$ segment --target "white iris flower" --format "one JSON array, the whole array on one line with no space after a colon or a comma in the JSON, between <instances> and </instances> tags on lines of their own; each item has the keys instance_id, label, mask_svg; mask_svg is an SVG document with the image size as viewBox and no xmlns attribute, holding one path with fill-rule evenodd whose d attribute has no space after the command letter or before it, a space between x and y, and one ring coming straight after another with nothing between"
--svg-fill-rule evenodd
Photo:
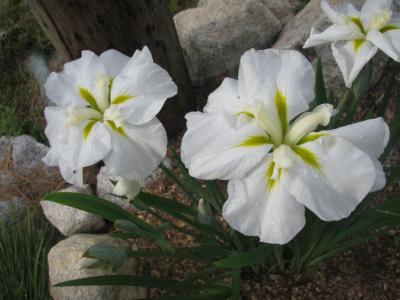
<instances>
[{"instance_id":1,"label":"white iris flower","mask_svg":"<svg viewBox=\"0 0 400 300\"><path fill-rule=\"evenodd\" d=\"M285 244L291 240L305 225L305 206L324 220L337 220L347 217L368 193L382 188L385 184L385 176L377 159L382 153L388 141L390 131L381 117L332 130L314 132L319 127L329 123L333 110L331 104L323 104L308 112L309 104L314 98L314 73L311 64L298 51L282 50L268 50L260 51L250 50L241 57L238 81L229 78L225 79L219 88L210 95L204 113L193 112L186 115L188 129L182 140L182 159L192 176L202 179L218 179L229 180L228 187L229 197L223 208L223 216L232 227L245 235L259 236L262 242Z\"/></svg>"},{"instance_id":2,"label":"white iris flower","mask_svg":"<svg viewBox=\"0 0 400 300\"><path fill-rule=\"evenodd\" d=\"M156 117L167 98L174 96L177 92L177 88L166 71L154 63L149 49L144 47L142 51L136 51L131 58L115 50L109 50L98 56L90 51L83 51L81 58L65 64L62 73L51 73L45 85L46 96L57 105L45 109L47 124L45 132L49 140L51 148L44 160L48 165L59 166L63 176L69 183L82 185L82 169L103 160L110 173L132 180L143 178L151 174L165 156L167 141L165 129Z\"/></svg>"},{"instance_id":3,"label":"white iris flower","mask_svg":"<svg viewBox=\"0 0 400 300\"><path fill-rule=\"evenodd\" d=\"M321 0L321 6L322 10L328 17L333 24L321 33L312 27L309 39L305 43L304 48L312 47L326 43L332 43L332 51L335 59L343 75L347 87L351 87L352 83L365 65L369 62L379 49L394 60L400 62L400 16L394 16L391 9L392 5L392 0L367 0L359 12L352 4L347 4L333 9L326 0Z\"/></svg>"}]
</instances>

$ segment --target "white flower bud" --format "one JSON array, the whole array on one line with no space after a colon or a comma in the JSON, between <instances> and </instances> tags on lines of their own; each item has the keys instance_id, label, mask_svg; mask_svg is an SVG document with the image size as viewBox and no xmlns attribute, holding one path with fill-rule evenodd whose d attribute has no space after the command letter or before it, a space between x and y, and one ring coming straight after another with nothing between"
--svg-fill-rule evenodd
<instances>
[{"instance_id":1,"label":"white flower bud","mask_svg":"<svg viewBox=\"0 0 400 300\"><path fill-rule=\"evenodd\" d=\"M118 182L115 186L113 192L113 193L118 196L124 196L131 200L135 198L140 192L141 191L141 187L138 181L130 180L124 178L120 178Z\"/></svg>"}]
</instances>

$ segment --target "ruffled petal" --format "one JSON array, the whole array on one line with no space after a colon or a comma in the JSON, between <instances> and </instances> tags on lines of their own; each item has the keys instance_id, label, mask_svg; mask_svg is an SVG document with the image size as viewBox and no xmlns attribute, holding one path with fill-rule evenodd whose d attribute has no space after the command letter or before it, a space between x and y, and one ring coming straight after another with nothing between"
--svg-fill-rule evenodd
<instances>
[{"instance_id":1,"label":"ruffled petal","mask_svg":"<svg viewBox=\"0 0 400 300\"><path fill-rule=\"evenodd\" d=\"M312 47L323 44L333 42L344 40L351 40L363 37L359 30L353 26L349 26L344 24L335 24L328 27L324 32L319 32L314 28L311 29L310 37L306 41L303 47L306 48Z\"/></svg>"},{"instance_id":2,"label":"ruffled petal","mask_svg":"<svg viewBox=\"0 0 400 300\"><path fill-rule=\"evenodd\" d=\"M166 70L154 63L150 52L146 46L142 51L138 50L121 71L113 80L111 91L111 103L121 105L123 108L125 119L129 119L136 125L140 125L148 122L154 118L161 109L167 99L177 94L177 88Z\"/></svg>"},{"instance_id":3,"label":"ruffled petal","mask_svg":"<svg viewBox=\"0 0 400 300\"><path fill-rule=\"evenodd\" d=\"M64 179L69 183L76 186L82 186L83 184L83 168L79 168L75 169L71 168L67 161L63 160L65 159L60 159L59 162L59 166L60 172Z\"/></svg>"},{"instance_id":4,"label":"ruffled petal","mask_svg":"<svg viewBox=\"0 0 400 300\"><path fill-rule=\"evenodd\" d=\"M238 81L230 78L225 78L219 87L213 92L208 96L208 100L206 105L203 110L208 113L215 113L220 112L224 110L233 114L237 114L245 110L244 106L240 99L238 89Z\"/></svg>"},{"instance_id":5,"label":"ruffled petal","mask_svg":"<svg viewBox=\"0 0 400 300\"><path fill-rule=\"evenodd\" d=\"M228 190L229 198L225 203L223 209L223 216L232 228L246 235L260 237L261 242L279 244L284 244L290 241L305 225L304 206L295 201L294 197L288 194L286 189L288 182L282 182L277 185L271 190L268 189L265 175L270 161L262 164L246 178L242 180L231 180L228 185Z\"/></svg>"},{"instance_id":6,"label":"ruffled petal","mask_svg":"<svg viewBox=\"0 0 400 300\"><path fill-rule=\"evenodd\" d=\"M321 8L322 10L330 20L332 23L339 24L343 24L346 22L344 17L347 16L359 16L360 12L350 3L349 3L342 5L338 5L333 8L332 7L327 0L322 0L321 3Z\"/></svg>"},{"instance_id":7,"label":"ruffled petal","mask_svg":"<svg viewBox=\"0 0 400 300\"><path fill-rule=\"evenodd\" d=\"M287 172L288 177L290 194L294 196L298 202L303 204L317 215L321 219L327 221L339 220L347 217L372 189L375 182L376 174L376 170L373 163L368 155L360 150L349 142L342 138L331 135L323 136L314 141L306 143L301 146L302 151L296 150L298 157L296 166Z\"/></svg>"},{"instance_id":8,"label":"ruffled petal","mask_svg":"<svg viewBox=\"0 0 400 300\"><path fill-rule=\"evenodd\" d=\"M60 106L77 107L87 106L88 104L81 96L79 91L80 87L86 89L94 95L97 82L99 78L107 77L106 70L96 54L90 51L82 51L82 56L78 59L65 64L62 72L58 73L51 73L45 84L45 88L46 96L54 103Z\"/></svg>"},{"instance_id":9,"label":"ruffled petal","mask_svg":"<svg viewBox=\"0 0 400 300\"><path fill-rule=\"evenodd\" d=\"M399 29L394 29L387 31L383 33L377 30L372 30L368 32L366 39L377 47L383 52L394 60L400 62L400 26Z\"/></svg>"},{"instance_id":10,"label":"ruffled petal","mask_svg":"<svg viewBox=\"0 0 400 300\"><path fill-rule=\"evenodd\" d=\"M188 169L191 176L202 179L221 179L225 180L242 178L260 163L265 158L272 147L264 131L258 127L255 121L245 116L241 117L248 120L241 120L237 117L224 112L215 114L194 112L186 115L187 123L187 130L182 140L181 155L182 160Z\"/></svg>"},{"instance_id":11,"label":"ruffled petal","mask_svg":"<svg viewBox=\"0 0 400 300\"><path fill-rule=\"evenodd\" d=\"M367 41L360 42L354 41L339 41L332 44L333 55L340 69L345 81L346 87L350 88L354 80L355 80L362 69L372 58L376 53L378 49L374 45Z\"/></svg>"},{"instance_id":12,"label":"ruffled petal","mask_svg":"<svg viewBox=\"0 0 400 300\"><path fill-rule=\"evenodd\" d=\"M102 53L99 57L100 60L104 66L110 79L111 79L117 76L123 68L129 61L130 57L116 50L112 49L111 49Z\"/></svg>"},{"instance_id":13,"label":"ruffled petal","mask_svg":"<svg viewBox=\"0 0 400 300\"><path fill-rule=\"evenodd\" d=\"M250 104L256 101L263 101L268 110L272 110L278 114L278 109L284 110L289 121L300 113L308 109L308 105L314 98L314 88L315 78L313 68L310 62L298 51L270 49L259 51L251 49L241 57L239 71L239 93L242 100ZM283 104L278 108L278 104Z\"/></svg>"},{"instance_id":14,"label":"ruffled petal","mask_svg":"<svg viewBox=\"0 0 400 300\"><path fill-rule=\"evenodd\" d=\"M389 140L390 134L389 127L382 118L376 118L345 126L332 130L325 131L334 135L345 139L364 152L371 156L378 159L383 152Z\"/></svg>"},{"instance_id":15,"label":"ruffled petal","mask_svg":"<svg viewBox=\"0 0 400 300\"><path fill-rule=\"evenodd\" d=\"M375 158L370 156L370 158L374 165L376 174L375 180L370 192L374 192L382 189L385 187L387 180L386 181L386 176L384 172L383 167L379 160Z\"/></svg>"},{"instance_id":16,"label":"ruffled petal","mask_svg":"<svg viewBox=\"0 0 400 300\"><path fill-rule=\"evenodd\" d=\"M117 133L110 128L108 128L112 137L112 149L109 154L104 160L106 166L109 172L114 175L123 177L127 179L134 180L142 179L152 174L165 156L167 148L167 137L164 126L155 118L148 123L138 126L134 126L127 123L124 127L125 136Z\"/></svg>"},{"instance_id":17,"label":"ruffled petal","mask_svg":"<svg viewBox=\"0 0 400 300\"><path fill-rule=\"evenodd\" d=\"M361 9L361 16L365 19L370 19L375 14L378 12L383 10L390 11L392 6L393 0L366 0L362 8Z\"/></svg>"},{"instance_id":18,"label":"ruffled petal","mask_svg":"<svg viewBox=\"0 0 400 300\"><path fill-rule=\"evenodd\" d=\"M70 129L68 141L60 150L60 156L68 162L72 169L83 168L94 164L105 158L111 149L111 138L105 124L98 122L91 126L89 125L91 121L88 121ZM92 128L88 131L89 126Z\"/></svg>"}]
</instances>

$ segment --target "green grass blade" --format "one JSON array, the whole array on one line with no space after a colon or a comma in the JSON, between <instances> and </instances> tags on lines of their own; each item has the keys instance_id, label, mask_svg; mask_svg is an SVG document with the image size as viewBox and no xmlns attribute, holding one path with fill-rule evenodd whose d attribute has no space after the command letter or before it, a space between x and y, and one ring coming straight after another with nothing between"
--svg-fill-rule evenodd
<instances>
[{"instance_id":1,"label":"green grass blade","mask_svg":"<svg viewBox=\"0 0 400 300\"><path fill-rule=\"evenodd\" d=\"M316 72L315 77L316 75L315 90L315 101L316 105L320 105L320 104L328 102L328 100L325 85L323 73L323 68L321 56L319 56L317 61Z\"/></svg>"},{"instance_id":2,"label":"green grass blade","mask_svg":"<svg viewBox=\"0 0 400 300\"><path fill-rule=\"evenodd\" d=\"M225 268L236 269L245 267L264 263L266 259L271 253L273 248L269 245L264 244L258 247L243 253L237 254L231 257L226 258L215 262L215 265L221 268Z\"/></svg>"},{"instance_id":3,"label":"green grass blade","mask_svg":"<svg viewBox=\"0 0 400 300\"><path fill-rule=\"evenodd\" d=\"M55 285L55 287L60 287L83 286L107 286L111 285L116 286L137 286L151 288L158 288L165 289L170 287L177 283L176 281L171 279L165 278L158 278L146 276L124 275L108 275L104 276L98 276L86 278L72 280L63 282Z\"/></svg>"},{"instance_id":4,"label":"green grass blade","mask_svg":"<svg viewBox=\"0 0 400 300\"><path fill-rule=\"evenodd\" d=\"M126 220L130 221L139 227L136 233L150 238L158 244L161 248L173 251L172 245L168 242L160 231L143 221L133 215L119 206L113 203L95 196L76 193L69 193L64 192L60 193L54 193L45 195L44 200L52 201L61 204L72 207L98 215L111 221L122 220Z\"/></svg>"},{"instance_id":5,"label":"green grass blade","mask_svg":"<svg viewBox=\"0 0 400 300\"><path fill-rule=\"evenodd\" d=\"M239 268L237 269L233 269L232 272L232 300L240 300L240 289L241 291L240 285L241 269Z\"/></svg>"}]
</instances>

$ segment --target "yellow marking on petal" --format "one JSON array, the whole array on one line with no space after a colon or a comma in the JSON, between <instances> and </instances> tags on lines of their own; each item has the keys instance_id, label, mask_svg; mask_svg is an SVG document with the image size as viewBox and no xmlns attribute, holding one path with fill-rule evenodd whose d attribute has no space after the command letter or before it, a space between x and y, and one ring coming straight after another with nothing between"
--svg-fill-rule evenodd
<instances>
[{"instance_id":1,"label":"yellow marking on petal","mask_svg":"<svg viewBox=\"0 0 400 300\"><path fill-rule=\"evenodd\" d=\"M323 132L313 132L315 133L310 133L301 138L297 144L298 145L300 145L309 142L314 141L323 136L326 136L330 134Z\"/></svg>"},{"instance_id":2,"label":"yellow marking on petal","mask_svg":"<svg viewBox=\"0 0 400 300\"><path fill-rule=\"evenodd\" d=\"M267 182L267 189L269 193L276 185L277 183L281 178L282 174L282 169L279 169L278 173L278 177L274 179L272 179L273 173L275 167L275 163L274 161L270 161L272 162L268 165L267 170L265 174L265 178Z\"/></svg>"},{"instance_id":3,"label":"yellow marking on petal","mask_svg":"<svg viewBox=\"0 0 400 300\"><path fill-rule=\"evenodd\" d=\"M286 97L278 88L275 94L275 103L278 114L280 120L283 133L285 133L287 129L289 124L288 122L288 118L287 105Z\"/></svg>"},{"instance_id":4,"label":"yellow marking on petal","mask_svg":"<svg viewBox=\"0 0 400 300\"><path fill-rule=\"evenodd\" d=\"M364 34L366 34L366 32L364 28L363 24L360 18L361 17L351 17L350 20L355 24L356 24L360 31Z\"/></svg>"},{"instance_id":5,"label":"yellow marking on petal","mask_svg":"<svg viewBox=\"0 0 400 300\"><path fill-rule=\"evenodd\" d=\"M97 122L97 120L92 120L88 122L85 127L83 131L84 140L88 140L87 139L89 136L94 126Z\"/></svg>"},{"instance_id":6,"label":"yellow marking on petal","mask_svg":"<svg viewBox=\"0 0 400 300\"><path fill-rule=\"evenodd\" d=\"M111 91L113 83L114 78L113 78L109 80L109 85L108 100L109 105L111 102Z\"/></svg>"},{"instance_id":7,"label":"yellow marking on petal","mask_svg":"<svg viewBox=\"0 0 400 300\"><path fill-rule=\"evenodd\" d=\"M391 30L399 30L400 28L400 27L393 24L389 24L385 26L380 29L380 32L383 33L384 33Z\"/></svg>"},{"instance_id":8,"label":"yellow marking on petal","mask_svg":"<svg viewBox=\"0 0 400 300\"><path fill-rule=\"evenodd\" d=\"M260 146L266 144L270 144L272 143L270 138L267 136L251 136L237 146L238 147L255 147Z\"/></svg>"},{"instance_id":9,"label":"yellow marking on petal","mask_svg":"<svg viewBox=\"0 0 400 300\"><path fill-rule=\"evenodd\" d=\"M236 114L238 116L242 114L245 115L250 118L255 118L254 114L250 112L246 111L242 111Z\"/></svg>"},{"instance_id":10,"label":"yellow marking on petal","mask_svg":"<svg viewBox=\"0 0 400 300\"><path fill-rule=\"evenodd\" d=\"M297 146L295 146L293 150L302 160L313 168L318 171L321 171L321 167L319 163L319 159L317 155L309 150L303 147Z\"/></svg>"},{"instance_id":11,"label":"yellow marking on petal","mask_svg":"<svg viewBox=\"0 0 400 300\"><path fill-rule=\"evenodd\" d=\"M110 120L106 121L106 122L111 129L116 132L125 137L127 136L126 132L125 131L122 127L117 127L113 121L109 121Z\"/></svg>"},{"instance_id":12,"label":"yellow marking on petal","mask_svg":"<svg viewBox=\"0 0 400 300\"><path fill-rule=\"evenodd\" d=\"M113 99L111 103L117 105L117 104L121 104L127 102L127 101L132 99L136 97L134 96L129 95L125 94L121 94L123 95L120 95Z\"/></svg>"},{"instance_id":13,"label":"yellow marking on petal","mask_svg":"<svg viewBox=\"0 0 400 300\"><path fill-rule=\"evenodd\" d=\"M94 97L88 89L81 87L79 87L79 93L82 98L94 109L100 112L102 112L101 111Z\"/></svg>"},{"instance_id":14,"label":"yellow marking on petal","mask_svg":"<svg viewBox=\"0 0 400 300\"><path fill-rule=\"evenodd\" d=\"M357 40L353 40L353 48L356 53L360 50L363 45L364 45L365 41L364 39L355 39Z\"/></svg>"}]
</instances>

